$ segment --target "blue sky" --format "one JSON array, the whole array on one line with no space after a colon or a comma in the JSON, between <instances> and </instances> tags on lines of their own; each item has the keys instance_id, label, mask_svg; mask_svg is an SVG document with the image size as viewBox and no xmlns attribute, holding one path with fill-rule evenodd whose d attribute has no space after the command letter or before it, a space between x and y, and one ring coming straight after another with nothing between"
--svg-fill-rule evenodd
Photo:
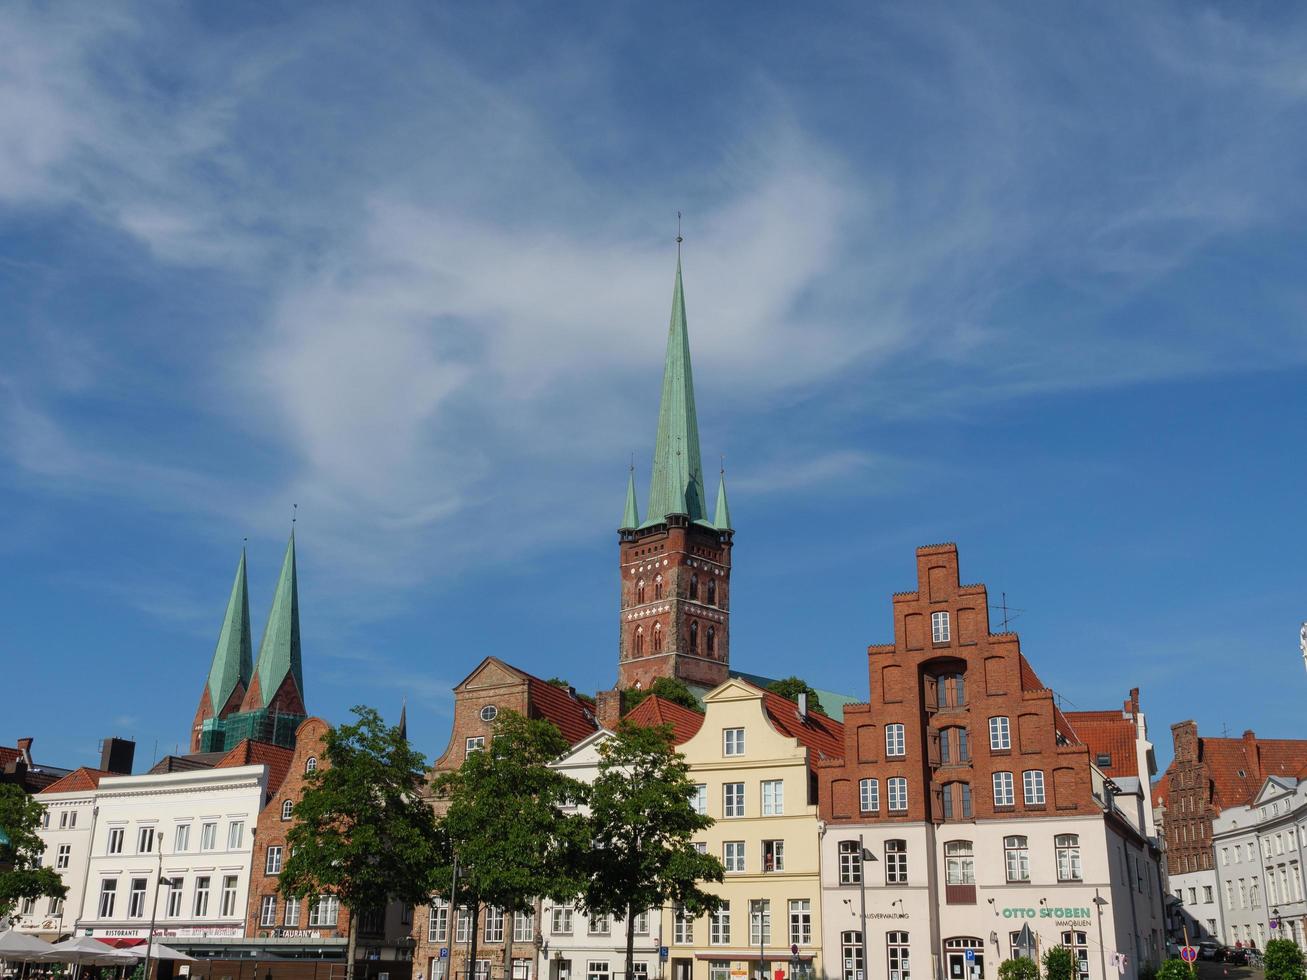
<instances>
[{"instance_id":1,"label":"blue sky","mask_svg":"<svg viewBox=\"0 0 1307 980\"><path fill-rule=\"evenodd\" d=\"M308 705L333 721L361 700L394 715L405 696L417 746L435 756L447 740L451 686L488 653L592 691L616 678L616 534L630 453L645 500L674 262L675 211L685 212L685 284L706 470L725 454L736 526L732 654L736 666L865 693L865 645L890 639L890 593L914 587L914 546L957 540L964 574L1023 611L1014 623L1037 670L1075 708L1114 707L1138 684L1164 761L1171 722L1194 716L1203 732L1299 737L1307 684L1296 636L1306 613L1303 420L1307 418L1307 195L1307 11L1294 5L834 4L692 4L496 5L239 3L189 6L9 3L0 13L0 517L3 743L31 734L48 762L91 763L99 737L135 736L143 758L187 739L243 538L248 537L255 640L262 629L295 503Z\"/></svg>"}]
</instances>

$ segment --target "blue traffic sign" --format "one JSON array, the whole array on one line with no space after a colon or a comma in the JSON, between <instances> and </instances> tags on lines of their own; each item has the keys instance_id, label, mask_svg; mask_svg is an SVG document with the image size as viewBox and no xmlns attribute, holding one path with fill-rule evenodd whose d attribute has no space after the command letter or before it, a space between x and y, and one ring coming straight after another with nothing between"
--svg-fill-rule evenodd
<instances>
[{"instance_id":1,"label":"blue traffic sign","mask_svg":"<svg viewBox=\"0 0 1307 980\"><path fill-rule=\"evenodd\" d=\"M439 953L439 957L442 959L448 958L449 952L448 947L441 947Z\"/></svg>"},{"instance_id":2,"label":"blue traffic sign","mask_svg":"<svg viewBox=\"0 0 1307 980\"><path fill-rule=\"evenodd\" d=\"M659 946L659 959L665 961L669 958L669 948L666 946Z\"/></svg>"},{"instance_id":3,"label":"blue traffic sign","mask_svg":"<svg viewBox=\"0 0 1307 980\"><path fill-rule=\"evenodd\" d=\"M974 962L976 954L974 949L969 948L965 950L964 958L968 962Z\"/></svg>"}]
</instances>

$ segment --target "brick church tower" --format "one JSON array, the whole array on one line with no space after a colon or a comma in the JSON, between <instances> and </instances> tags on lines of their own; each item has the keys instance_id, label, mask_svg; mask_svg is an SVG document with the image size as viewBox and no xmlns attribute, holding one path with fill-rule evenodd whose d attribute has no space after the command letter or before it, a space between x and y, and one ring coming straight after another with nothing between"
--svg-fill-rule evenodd
<instances>
[{"instance_id":1,"label":"brick church tower","mask_svg":"<svg viewBox=\"0 0 1307 980\"><path fill-rule=\"evenodd\" d=\"M633 471L629 480L619 546L621 586L620 621L619 688L644 687L660 676L677 678L697 689L711 688L727 679L729 671L729 616L732 531L723 473L712 519L707 515L678 245L678 256L646 520L640 522Z\"/></svg>"}]
</instances>

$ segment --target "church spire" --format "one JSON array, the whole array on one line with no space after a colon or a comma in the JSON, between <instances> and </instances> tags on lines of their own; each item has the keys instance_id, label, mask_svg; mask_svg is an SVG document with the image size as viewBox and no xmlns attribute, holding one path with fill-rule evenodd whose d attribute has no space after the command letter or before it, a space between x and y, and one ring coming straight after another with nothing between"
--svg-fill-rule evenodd
<instances>
[{"instance_id":1,"label":"church spire","mask_svg":"<svg viewBox=\"0 0 1307 980\"><path fill-rule=\"evenodd\" d=\"M718 530L727 531L732 530L730 515L726 492L724 467L720 474L715 514L714 525Z\"/></svg>"},{"instance_id":2,"label":"church spire","mask_svg":"<svg viewBox=\"0 0 1307 980\"><path fill-rule=\"evenodd\" d=\"M705 499L680 261L678 253L656 440L650 487L646 525L662 523L668 515L684 515L693 522L706 519Z\"/></svg>"},{"instance_id":3,"label":"church spire","mask_svg":"<svg viewBox=\"0 0 1307 980\"><path fill-rule=\"evenodd\" d=\"M260 645L252 683L243 710L275 706L286 714L305 713L303 702L303 685L294 530L292 529L268 618ZM278 698L279 693L289 679L294 691L286 691L284 697Z\"/></svg>"},{"instance_id":4,"label":"church spire","mask_svg":"<svg viewBox=\"0 0 1307 980\"><path fill-rule=\"evenodd\" d=\"M208 678L207 687L213 716L221 716L234 692L239 688L242 696L250 681L252 670L252 648L248 596L246 553L242 550Z\"/></svg>"},{"instance_id":5,"label":"church spire","mask_svg":"<svg viewBox=\"0 0 1307 980\"><path fill-rule=\"evenodd\" d=\"M639 526L638 509L634 479L634 469L632 465L628 477L628 483L624 513L620 530L636 530Z\"/></svg>"}]
</instances>

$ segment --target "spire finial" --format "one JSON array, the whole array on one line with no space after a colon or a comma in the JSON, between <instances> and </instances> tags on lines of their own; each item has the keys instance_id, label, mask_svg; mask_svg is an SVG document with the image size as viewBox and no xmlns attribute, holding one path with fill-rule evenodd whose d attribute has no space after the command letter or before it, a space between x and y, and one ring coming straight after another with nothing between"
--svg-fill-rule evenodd
<instances>
[{"instance_id":1,"label":"spire finial","mask_svg":"<svg viewBox=\"0 0 1307 980\"><path fill-rule=\"evenodd\" d=\"M719 458L720 462L720 467L719 472L721 476L724 476L724 454L721 454Z\"/></svg>"},{"instance_id":2,"label":"spire finial","mask_svg":"<svg viewBox=\"0 0 1307 980\"><path fill-rule=\"evenodd\" d=\"M678 248L678 261L680 257L681 245L683 241L681 226L682 220L682 213L678 209L677 214L677 232L676 241Z\"/></svg>"},{"instance_id":3,"label":"spire finial","mask_svg":"<svg viewBox=\"0 0 1307 980\"><path fill-rule=\"evenodd\" d=\"M293 502L293 508L292 525L296 524L297 518L297 514L298 504Z\"/></svg>"}]
</instances>

